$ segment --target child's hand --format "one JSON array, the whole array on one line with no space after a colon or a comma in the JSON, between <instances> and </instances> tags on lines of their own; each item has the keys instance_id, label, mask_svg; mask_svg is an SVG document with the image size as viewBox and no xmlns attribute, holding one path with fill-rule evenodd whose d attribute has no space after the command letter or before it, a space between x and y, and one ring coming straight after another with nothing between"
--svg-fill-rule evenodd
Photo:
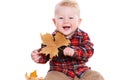
<instances>
[{"instance_id":1,"label":"child's hand","mask_svg":"<svg viewBox=\"0 0 120 80\"><path fill-rule=\"evenodd\" d=\"M73 56L74 52L74 49L70 48L71 47L67 47L63 50L63 54L66 56Z\"/></svg>"},{"instance_id":2,"label":"child's hand","mask_svg":"<svg viewBox=\"0 0 120 80\"><path fill-rule=\"evenodd\" d=\"M34 50L31 54L32 59L36 62L39 62L40 57L39 54L38 50Z\"/></svg>"}]
</instances>

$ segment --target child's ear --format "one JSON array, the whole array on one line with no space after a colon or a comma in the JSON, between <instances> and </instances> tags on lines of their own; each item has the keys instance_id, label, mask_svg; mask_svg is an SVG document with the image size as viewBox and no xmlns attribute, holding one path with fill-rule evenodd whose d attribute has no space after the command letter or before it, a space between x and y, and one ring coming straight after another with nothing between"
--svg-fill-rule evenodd
<instances>
[{"instance_id":1,"label":"child's ear","mask_svg":"<svg viewBox=\"0 0 120 80\"><path fill-rule=\"evenodd\" d=\"M78 20L78 25L80 25L82 21L82 19L80 17Z\"/></svg>"},{"instance_id":2,"label":"child's ear","mask_svg":"<svg viewBox=\"0 0 120 80\"><path fill-rule=\"evenodd\" d=\"M81 20L83 19L79 18L79 24L83 21Z\"/></svg>"},{"instance_id":3,"label":"child's ear","mask_svg":"<svg viewBox=\"0 0 120 80\"><path fill-rule=\"evenodd\" d=\"M55 18L52 19L52 20L55 25L56 23Z\"/></svg>"}]
</instances>

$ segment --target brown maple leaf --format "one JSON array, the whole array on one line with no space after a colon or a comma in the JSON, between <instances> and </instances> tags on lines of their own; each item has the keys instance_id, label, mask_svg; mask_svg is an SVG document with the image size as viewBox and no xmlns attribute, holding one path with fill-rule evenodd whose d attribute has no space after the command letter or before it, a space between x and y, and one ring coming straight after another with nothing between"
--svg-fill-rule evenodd
<instances>
[{"instance_id":1,"label":"brown maple leaf","mask_svg":"<svg viewBox=\"0 0 120 80\"><path fill-rule=\"evenodd\" d=\"M52 34L47 33L43 35L41 34L42 43L46 45L46 47L42 48L43 49L39 52L45 54L47 55L50 54L50 58L55 57L53 56L58 56L58 48L62 46L66 46L69 45L70 41L66 39L64 35L62 33L58 32L57 32L55 36L51 35Z\"/></svg>"},{"instance_id":2,"label":"brown maple leaf","mask_svg":"<svg viewBox=\"0 0 120 80\"><path fill-rule=\"evenodd\" d=\"M66 38L62 33L58 32L57 33L55 37L55 44L56 44L58 48L62 46L68 46L70 42L67 38L66 40Z\"/></svg>"},{"instance_id":3,"label":"brown maple leaf","mask_svg":"<svg viewBox=\"0 0 120 80\"><path fill-rule=\"evenodd\" d=\"M46 55L50 54L50 58L52 58L54 56L58 55L57 52L58 54L58 49L56 45L54 46L47 46L43 48L40 52L41 53L46 54Z\"/></svg>"},{"instance_id":4,"label":"brown maple leaf","mask_svg":"<svg viewBox=\"0 0 120 80\"><path fill-rule=\"evenodd\" d=\"M51 34L47 33L43 35L41 34L40 34L42 42L44 45L48 45L52 46L53 45L54 46L55 45L54 40L54 38Z\"/></svg>"}]
</instances>

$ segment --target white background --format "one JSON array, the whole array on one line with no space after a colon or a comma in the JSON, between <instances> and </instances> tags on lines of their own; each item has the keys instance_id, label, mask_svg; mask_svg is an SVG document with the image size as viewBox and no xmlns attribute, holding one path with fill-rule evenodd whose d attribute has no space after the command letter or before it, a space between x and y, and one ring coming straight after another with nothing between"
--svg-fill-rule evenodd
<instances>
[{"instance_id":1,"label":"white background","mask_svg":"<svg viewBox=\"0 0 120 80\"><path fill-rule=\"evenodd\" d=\"M3 80L25 80L24 76L27 71L29 73L37 69L38 76L42 76L43 78L46 74L48 69L48 63L46 64L38 64L34 63L31 59L31 52L35 49L40 48L41 39L40 38L40 33L46 33L46 32L50 33L54 31L55 27L52 21L52 20L54 13L54 7L56 3L61 0L0 0L0 75L1 75L0 79ZM120 61L119 53L120 55L120 48L119 50L120 40L119 36L120 32L119 30L120 24L120 5L119 0L78 0L79 4L80 4L81 12L82 24L81 22L80 28L87 32L88 32L92 42L94 43L94 47L95 51L94 55L87 64L92 67L93 70L97 70L98 71L104 76L105 80L120 80L119 74L120 70L119 59Z\"/></svg>"}]
</instances>

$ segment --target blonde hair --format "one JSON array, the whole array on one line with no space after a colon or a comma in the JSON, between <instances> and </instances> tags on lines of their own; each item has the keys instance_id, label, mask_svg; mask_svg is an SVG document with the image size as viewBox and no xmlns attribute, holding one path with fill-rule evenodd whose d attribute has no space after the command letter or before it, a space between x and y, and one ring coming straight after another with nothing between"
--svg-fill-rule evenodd
<instances>
[{"instance_id":1,"label":"blonde hair","mask_svg":"<svg viewBox=\"0 0 120 80\"><path fill-rule=\"evenodd\" d=\"M79 18L80 16L80 10L79 5L76 0L62 0L62 1L58 3L55 7L55 13L56 13L59 6L63 6L76 8Z\"/></svg>"}]
</instances>

